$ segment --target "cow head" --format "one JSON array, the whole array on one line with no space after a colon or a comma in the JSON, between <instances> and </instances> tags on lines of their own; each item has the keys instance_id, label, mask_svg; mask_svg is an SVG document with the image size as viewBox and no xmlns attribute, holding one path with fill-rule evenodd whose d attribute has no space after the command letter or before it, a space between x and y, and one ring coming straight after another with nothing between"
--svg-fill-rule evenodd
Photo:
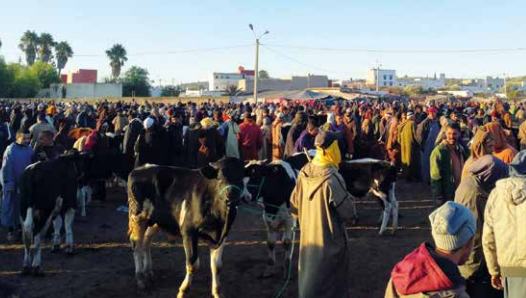
<instances>
[{"instance_id":1,"label":"cow head","mask_svg":"<svg viewBox=\"0 0 526 298\"><path fill-rule=\"evenodd\" d=\"M221 181L221 189L219 189L219 197L225 200L226 206L236 206L239 204L243 194L246 190L246 183L249 182L245 179L245 171L243 162L239 159L231 157L225 157L217 161L209 164L213 170L211 174L215 173L215 177Z\"/></svg>"},{"instance_id":2,"label":"cow head","mask_svg":"<svg viewBox=\"0 0 526 298\"><path fill-rule=\"evenodd\" d=\"M80 153L76 149L72 149L67 151L59 157L61 159L69 164L67 174L68 178L74 178L78 181L84 178L85 166L88 156Z\"/></svg>"}]
</instances>

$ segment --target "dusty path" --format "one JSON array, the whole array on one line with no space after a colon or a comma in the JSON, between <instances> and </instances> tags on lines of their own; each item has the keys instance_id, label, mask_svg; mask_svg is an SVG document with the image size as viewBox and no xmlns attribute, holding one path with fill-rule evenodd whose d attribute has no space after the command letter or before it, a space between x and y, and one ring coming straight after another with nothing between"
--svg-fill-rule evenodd
<instances>
[{"instance_id":1,"label":"dusty path","mask_svg":"<svg viewBox=\"0 0 526 298\"><path fill-rule=\"evenodd\" d=\"M184 253L180 241L174 244L167 242L164 235L157 236L153 250L153 265L157 280L156 289L148 293L137 291L134 276L134 264L126 236L128 214L115 211L118 206L126 201L123 190L109 190L108 201L104 203L96 202L90 206L87 221L76 221L74 228L76 245L76 255L68 257L61 253L51 254L48 245L43 251L43 265L46 275L39 278L19 276L23 254L22 245L6 245L4 231L0 232L0 280L20 286L25 298L47 297L175 297L179 285L184 277ZM400 230L393 236L378 237L377 219L380 211L378 205L372 201L360 202L358 207L361 219L357 226L350 229L352 253L352 278L349 282L352 288L353 297L382 297L390 271L395 263L416 246L430 237L427 215L431 212L430 194L428 188L421 184L400 182L397 186L397 197L400 202ZM260 278L266 263L265 231L259 215L240 210L229 238L229 244L224 253L224 269L221 277L225 297L274 297L284 283L280 275L273 278L264 279ZM200 247L201 267L194 281L190 297L210 297L211 284L208 247ZM297 297L297 250L294 257L292 280L283 297ZM283 251L278 246L278 259L280 264L283 257Z\"/></svg>"}]
</instances>

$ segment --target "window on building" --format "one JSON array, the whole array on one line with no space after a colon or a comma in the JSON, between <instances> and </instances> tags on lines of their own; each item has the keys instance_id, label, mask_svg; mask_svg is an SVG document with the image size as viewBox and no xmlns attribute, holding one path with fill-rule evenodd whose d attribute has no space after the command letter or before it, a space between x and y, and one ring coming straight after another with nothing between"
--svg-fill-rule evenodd
<instances>
[{"instance_id":1,"label":"window on building","mask_svg":"<svg viewBox=\"0 0 526 298\"><path fill-rule=\"evenodd\" d=\"M390 86L393 86L393 82L390 82Z\"/></svg>"},{"instance_id":2,"label":"window on building","mask_svg":"<svg viewBox=\"0 0 526 298\"><path fill-rule=\"evenodd\" d=\"M215 88L217 91L219 87L217 86Z\"/></svg>"},{"instance_id":3,"label":"window on building","mask_svg":"<svg viewBox=\"0 0 526 298\"><path fill-rule=\"evenodd\" d=\"M389 80L393 80L393 76L391 74L389 77Z\"/></svg>"},{"instance_id":4,"label":"window on building","mask_svg":"<svg viewBox=\"0 0 526 298\"><path fill-rule=\"evenodd\" d=\"M384 81L383 86L387 86L387 82L385 82Z\"/></svg>"},{"instance_id":5,"label":"window on building","mask_svg":"<svg viewBox=\"0 0 526 298\"><path fill-rule=\"evenodd\" d=\"M387 80L387 75L383 75L383 79L386 80Z\"/></svg>"},{"instance_id":6,"label":"window on building","mask_svg":"<svg viewBox=\"0 0 526 298\"><path fill-rule=\"evenodd\" d=\"M229 76L226 76L226 79L229 79Z\"/></svg>"},{"instance_id":7,"label":"window on building","mask_svg":"<svg viewBox=\"0 0 526 298\"><path fill-rule=\"evenodd\" d=\"M220 77L217 75L214 77L217 79Z\"/></svg>"}]
</instances>

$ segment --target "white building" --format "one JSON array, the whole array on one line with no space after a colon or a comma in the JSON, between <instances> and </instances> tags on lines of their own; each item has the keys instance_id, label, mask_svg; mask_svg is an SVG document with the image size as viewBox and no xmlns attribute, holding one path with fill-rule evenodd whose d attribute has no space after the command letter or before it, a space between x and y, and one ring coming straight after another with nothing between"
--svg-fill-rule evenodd
<instances>
[{"instance_id":1,"label":"white building","mask_svg":"<svg viewBox=\"0 0 526 298\"><path fill-rule=\"evenodd\" d=\"M73 83L71 84L51 84L49 89L45 92L48 92L46 97L55 98L97 98L108 97L113 98L122 97L123 93L123 89L122 84L118 83Z\"/></svg>"},{"instance_id":2,"label":"white building","mask_svg":"<svg viewBox=\"0 0 526 298\"><path fill-rule=\"evenodd\" d=\"M422 77L403 79L405 78L398 78L397 81L397 86L399 87L412 86L414 85L423 87L425 89L435 89L443 87L446 85L445 80L445 74L440 74L439 78L437 78L435 73L435 76L432 78L426 78Z\"/></svg>"},{"instance_id":3,"label":"white building","mask_svg":"<svg viewBox=\"0 0 526 298\"><path fill-rule=\"evenodd\" d=\"M254 79L254 70L245 70L242 66L238 66L238 73L222 73L216 72L212 73L209 79L209 91L222 91L226 90L230 86L238 86L239 81L243 79Z\"/></svg>"},{"instance_id":4,"label":"white building","mask_svg":"<svg viewBox=\"0 0 526 298\"><path fill-rule=\"evenodd\" d=\"M460 88L463 90L468 90L476 94L479 93L497 93L501 91L504 87L505 83L504 79L500 78L495 78L488 76L482 79L478 79L464 80Z\"/></svg>"},{"instance_id":5,"label":"white building","mask_svg":"<svg viewBox=\"0 0 526 298\"><path fill-rule=\"evenodd\" d=\"M297 90L301 90L309 88L325 88L329 87L329 81L327 76L321 75L310 75L306 76L293 76L289 79L273 79L275 78L268 79L258 79L258 92L269 91L278 91ZM238 86L239 89L245 92L253 92L254 88L254 78L245 78L247 79L240 80Z\"/></svg>"},{"instance_id":6,"label":"white building","mask_svg":"<svg viewBox=\"0 0 526 298\"><path fill-rule=\"evenodd\" d=\"M371 85L377 85L381 87L386 87L397 86L396 82L397 82L396 74L396 70L392 70L382 69L373 68L368 71L366 79L366 84Z\"/></svg>"}]
</instances>

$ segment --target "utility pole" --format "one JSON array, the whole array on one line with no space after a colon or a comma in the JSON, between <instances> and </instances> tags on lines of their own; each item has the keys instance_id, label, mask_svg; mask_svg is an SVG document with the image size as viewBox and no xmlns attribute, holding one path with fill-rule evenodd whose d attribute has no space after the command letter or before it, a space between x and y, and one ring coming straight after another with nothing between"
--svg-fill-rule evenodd
<instances>
[{"instance_id":1,"label":"utility pole","mask_svg":"<svg viewBox=\"0 0 526 298\"><path fill-rule=\"evenodd\" d=\"M503 73L504 83L504 93L506 96L507 98L507 84L506 77L506 73Z\"/></svg>"},{"instance_id":2,"label":"utility pole","mask_svg":"<svg viewBox=\"0 0 526 298\"><path fill-rule=\"evenodd\" d=\"M253 97L256 105L258 101L258 86L259 70L258 66L259 58L259 49L260 41L261 37L267 34L269 34L269 31L266 31L258 37L256 33L252 24L249 24L249 27L253 33L255 38L256 38L256 47L255 64L254 85L254 93Z\"/></svg>"},{"instance_id":3,"label":"utility pole","mask_svg":"<svg viewBox=\"0 0 526 298\"><path fill-rule=\"evenodd\" d=\"M253 95L255 103L257 106L258 98L258 85L259 71L258 67L259 57L259 38L256 38L256 47L255 60L255 64L254 91L254 95Z\"/></svg>"},{"instance_id":4,"label":"utility pole","mask_svg":"<svg viewBox=\"0 0 526 298\"><path fill-rule=\"evenodd\" d=\"M379 91L379 77L380 79L379 74L380 66L382 66L378 63L378 59L376 62L377 65L376 70L377 70L376 73L376 91L377 95Z\"/></svg>"}]
</instances>

